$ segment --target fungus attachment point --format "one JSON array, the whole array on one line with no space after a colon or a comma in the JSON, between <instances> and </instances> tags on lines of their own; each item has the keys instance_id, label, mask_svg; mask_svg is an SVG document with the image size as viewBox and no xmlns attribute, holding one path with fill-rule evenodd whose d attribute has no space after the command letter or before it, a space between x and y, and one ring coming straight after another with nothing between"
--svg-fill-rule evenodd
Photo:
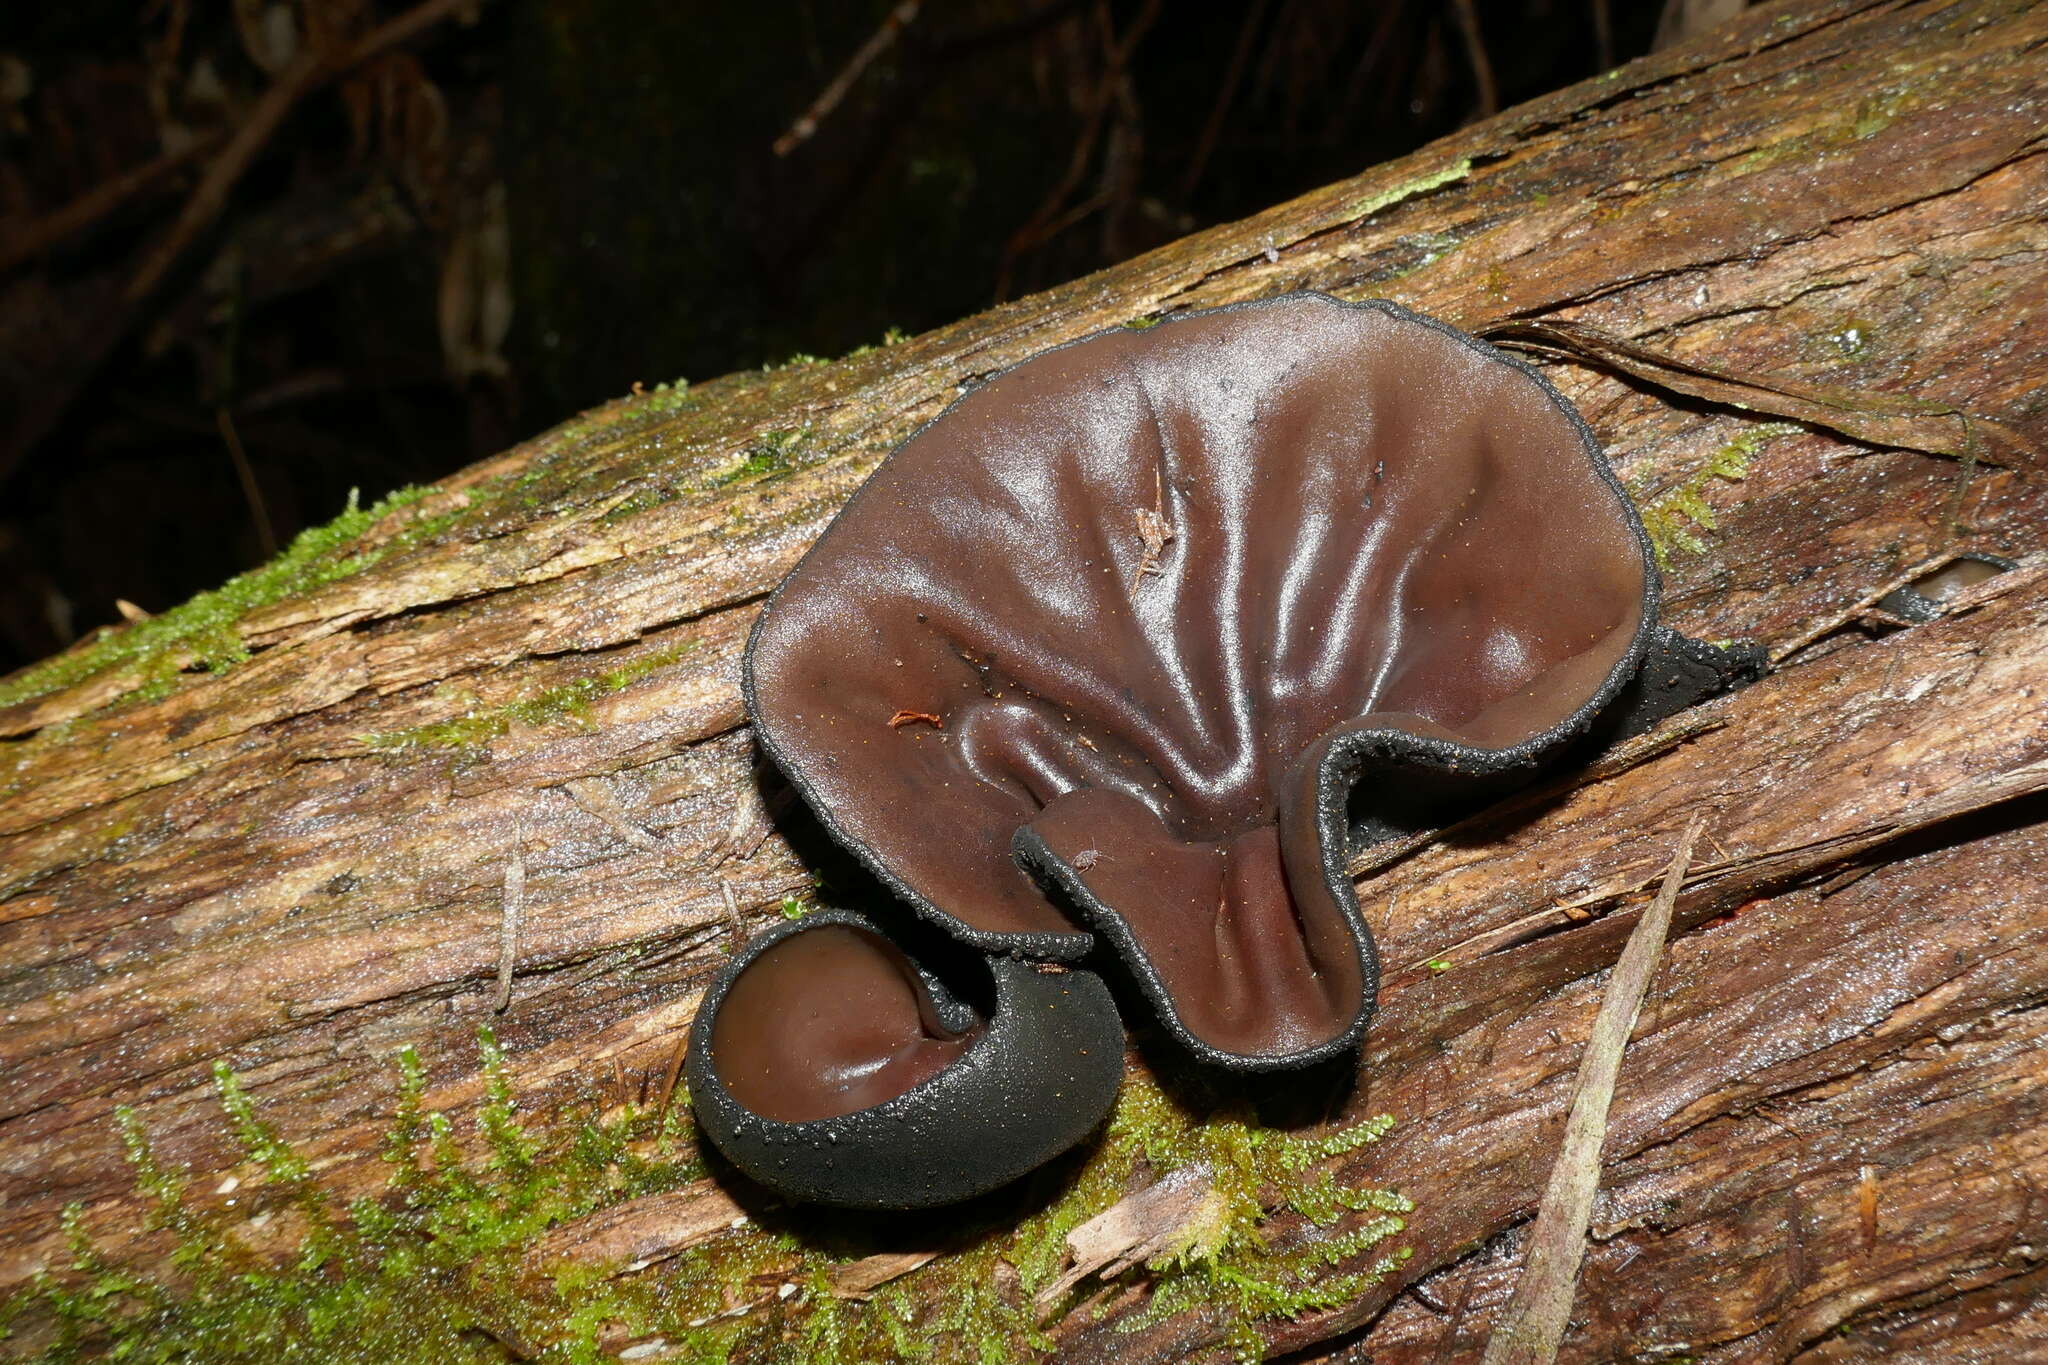
<instances>
[{"instance_id":1,"label":"fungus attachment point","mask_svg":"<svg viewBox=\"0 0 2048 1365\"><path fill-rule=\"evenodd\" d=\"M1346 867L1354 838L1430 822L1445 805L1528 775L1606 715L1605 736L1641 728L1751 669L1751 657L1708 648L1656 626L1657 582L1640 523L1583 421L1533 369L1480 341L1391 305L1296 294L1099 334L1035 357L975 388L889 456L771 599L748 646L744 686L756 736L835 836L913 908L953 937L999 960L1074 961L1106 938L1175 1038L1201 1061L1244 1070L1307 1066L1356 1046L1377 992L1377 962ZM970 1066L986 1039L946 1066L947 1037L910 1029L908 996L891 1005L902 1043L873 1074L937 1066L926 1087ZM791 1005L828 974L795 970L781 993ZM858 1071L821 1046L820 1076Z\"/></svg>"}]
</instances>

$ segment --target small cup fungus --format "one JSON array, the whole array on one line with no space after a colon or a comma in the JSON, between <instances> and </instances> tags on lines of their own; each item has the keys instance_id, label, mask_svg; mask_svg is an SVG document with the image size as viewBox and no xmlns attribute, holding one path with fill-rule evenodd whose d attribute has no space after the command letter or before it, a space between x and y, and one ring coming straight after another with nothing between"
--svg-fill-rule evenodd
<instances>
[{"instance_id":1,"label":"small cup fungus","mask_svg":"<svg viewBox=\"0 0 2048 1365\"><path fill-rule=\"evenodd\" d=\"M743 1169L790 1194L837 1202L881 1202L866 1166L795 1137L768 1163L759 1136L944 1100L949 1078L988 1065L1053 1069L1121 1046L1101 983L1083 970L1046 974L1021 962L1074 962L1107 940L1173 1036L1200 1062L1244 1071L1303 1066L1356 1047L1376 996L1377 960L1345 865L1357 838L1436 819L1448 797L1496 792L1594 728L1615 737L1721 688L1749 662L1657 626L1658 584L1639 519L1581 418L1534 370L1488 345L1395 306L1300 293L1099 334L1040 355L975 388L892 453L773 596L748 647L745 690L757 737L835 836L920 915L989 958L997 989L990 1015L948 1018L925 976L851 919L769 936L740 959L706 1001L693 1047L694 1091L716 1141ZM1087 1133L1115 1091L1095 1070L1046 1101L1073 1116L1058 1134L1014 1107L1002 1119L1034 1130L1012 1150L993 1151L984 1114L914 1123L895 1148L899 1163L972 1167L887 1196L909 1207L992 1187ZM1073 1028L997 1047L1008 1013L1041 1007L1045 983L1060 983Z\"/></svg>"},{"instance_id":2,"label":"small cup fungus","mask_svg":"<svg viewBox=\"0 0 2048 1365\"><path fill-rule=\"evenodd\" d=\"M1945 613L1949 601L1965 590L2017 567L2017 562L1999 555L1976 551L1966 551L1958 554L1947 564L1886 595L1878 604L1879 608L1909 622L1918 624L1934 621Z\"/></svg>"}]
</instances>

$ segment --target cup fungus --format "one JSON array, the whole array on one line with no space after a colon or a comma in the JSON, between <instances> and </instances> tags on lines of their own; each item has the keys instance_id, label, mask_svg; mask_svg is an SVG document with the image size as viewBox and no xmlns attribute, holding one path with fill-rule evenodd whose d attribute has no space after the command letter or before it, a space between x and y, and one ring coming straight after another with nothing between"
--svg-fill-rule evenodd
<instances>
[{"instance_id":1,"label":"cup fungus","mask_svg":"<svg viewBox=\"0 0 2048 1365\"><path fill-rule=\"evenodd\" d=\"M842 1106L910 1102L977 1064L1005 1023L1003 986L1063 982L1093 1003L1101 985L1084 971L1039 977L1018 961L1073 962L1107 940L1173 1035L1199 1061L1244 1071L1303 1066L1356 1047L1376 996L1377 962L1346 866L1356 835L1430 822L1448 795L1497 791L1600 723L1609 737L1641 727L1726 684L1748 661L1656 626L1658 585L1640 522L1581 418L1534 370L1481 341L1395 306L1300 293L1095 335L1034 357L971 391L891 454L777 591L749 642L744 686L757 737L837 838L923 917L990 958L999 993L978 1041L906 993L917 973L867 945L863 965L797 963L786 931L752 948L705 1004L694 1051L699 1101L736 1124L790 1120L846 1123L878 1110ZM840 1202L866 1192L851 1178L762 1168L712 1130L742 1167L787 1191ZM1060 1093L1086 1133L1114 1092L1092 1083ZM992 1189L1016 1164L990 1155L985 1171L933 1189ZM867 1034L892 1029L901 1046L876 1063ZM866 1006L873 978L898 992L887 1009Z\"/></svg>"},{"instance_id":2,"label":"cup fungus","mask_svg":"<svg viewBox=\"0 0 2048 1365\"><path fill-rule=\"evenodd\" d=\"M1122 1075L1122 1033L1113 1001L1099 977L1086 971L1046 971L1012 958L980 959L987 1003L979 1010L858 917L828 911L785 924L760 938L709 990L692 1031L689 1065L690 1094L702 1129L737 1166L785 1196L852 1207L917 1208L953 1202L1008 1183L1082 1139L1112 1104Z\"/></svg>"}]
</instances>

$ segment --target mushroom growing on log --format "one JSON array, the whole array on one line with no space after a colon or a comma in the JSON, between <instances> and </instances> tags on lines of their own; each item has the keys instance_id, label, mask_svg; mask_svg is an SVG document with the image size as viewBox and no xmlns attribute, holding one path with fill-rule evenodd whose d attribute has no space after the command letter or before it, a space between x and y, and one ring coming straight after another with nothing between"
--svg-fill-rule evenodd
<instances>
[{"instance_id":1,"label":"mushroom growing on log","mask_svg":"<svg viewBox=\"0 0 2048 1365\"><path fill-rule=\"evenodd\" d=\"M896 450L787 579L764 611L747 652L746 692L759 739L836 837L925 918L985 954L1074 962L1108 939L1172 1035L1200 1062L1243 1071L1301 1067L1350 1051L1363 1035L1376 993L1378 962L1346 868L1354 840L1422 826L1530 775L1607 717L1606 739L1643 727L1752 669L1752 660L1657 628L1658 581L1639 519L1582 419L1536 371L1479 340L1396 306L1297 293L1098 334L1024 362L972 391ZM707 1007L696 1064L713 1087L713 1133L742 1166L790 1193L872 1201L875 1184L827 1149L797 1143L765 1170L763 1151L724 1140L853 1096L917 1109L962 1045L916 1023L905 974L838 925L839 952L788 961L800 940L775 933L745 956ZM844 992L852 955L893 982L903 1026L860 1064L903 1085L836 1087L846 1028L819 1027L815 1075L790 1050L812 1030L740 999L814 1013L813 993ZM984 1180L929 1181L931 1190L989 1189L1018 1171L991 1157ZM1069 1126L1077 1141L1108 1106L1102 1103ZM755 1079L772 1049L777 1081Z\"/></svg>"}]
</instances>

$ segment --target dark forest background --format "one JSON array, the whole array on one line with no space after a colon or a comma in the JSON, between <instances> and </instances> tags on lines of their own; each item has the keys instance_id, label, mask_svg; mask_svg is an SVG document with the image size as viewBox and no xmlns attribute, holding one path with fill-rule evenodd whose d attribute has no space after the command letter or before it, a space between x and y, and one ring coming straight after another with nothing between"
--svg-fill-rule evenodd
<instances>
[{"instance_id":1,"label":"dark forest background","mask_svg":"<svg viewBox=\"0 0 2048 1365\"><path fill-rule=\"evenodd\" d=\"M748 0L744 3L505 0L77 0L0 6L0 672L56 651L120 616L157 611L264 559L299 530L401 485L429 481L642 381L650 384L843 351L939 324L1348 176L1509 104L1601 71L1740 8L1740 0L1245 0L1235 3L1146 0Z\"/></svg>"}]
</instances>

